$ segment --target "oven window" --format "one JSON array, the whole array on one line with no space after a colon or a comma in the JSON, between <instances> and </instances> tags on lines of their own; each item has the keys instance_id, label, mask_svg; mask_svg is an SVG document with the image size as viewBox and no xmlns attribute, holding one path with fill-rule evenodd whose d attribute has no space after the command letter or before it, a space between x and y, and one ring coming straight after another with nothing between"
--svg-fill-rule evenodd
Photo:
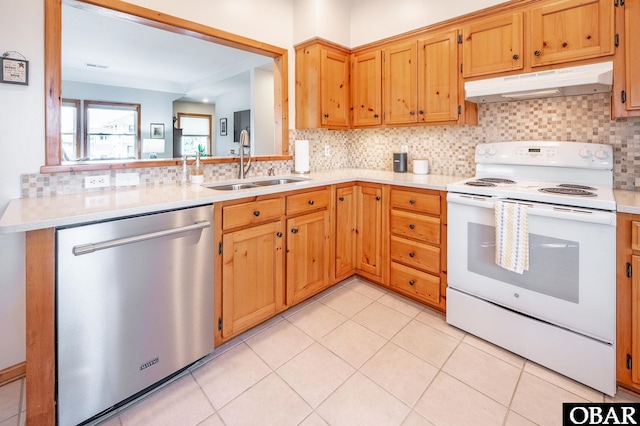
<instances>
[{"instance_id":1,"label":"oven window","mask_svg":"<svg viewBox=\"0 0 640 426\"><path fill-rule=\"evenodd\" d=\"M495 227L474 223L468 223L468 241L467 266L469 271L490 278L532 291L574 303L579 303L579 242L566 240L530 233L529 269L521 275L507 270L495 264Z\"/></svg>"}]
</instances>

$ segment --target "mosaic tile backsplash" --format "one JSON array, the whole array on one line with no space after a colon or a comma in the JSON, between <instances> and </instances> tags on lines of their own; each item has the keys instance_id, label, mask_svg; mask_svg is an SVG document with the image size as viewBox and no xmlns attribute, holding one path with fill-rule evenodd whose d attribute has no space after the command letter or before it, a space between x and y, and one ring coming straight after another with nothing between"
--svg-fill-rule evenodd
<instances>
[{"instance_id":1,"label":"mosaic tile backsplash","mask_svg":"<svg viewBox=\"0 0 640 426\"><path fill-rule=\"evenodd\" d=\"M310 140L310 171L346 168L362 168L392 171L392 155L406 145L409 153L409 171L412 171L411 159L428 159L430 173L465 177L475 173L474 155L475 147L478 143L492 142L534 140L573 141L610 144L614 152L614 185L615 189L640 190L640 118L610 120L610 96L606 94L588 95L479 105L479 124L475 126L436 126L349 130L345 131L315 130L290 130L290 153L297 138ZM105 188L84 190L83 183L86 176L111 173L111 183L115 182L116 173L136 171L140 173L140 185L156 186L175 185L181 175L181 167L156 167L122 171L44 174L26 174L21 176L21 197L34 197L90 191L104 191ZM237 178L238 164L205 165L205 181L211 181ZM289 173L293 166L293 161L254 162L248 176L264 176L272 166L276 175ZM329 146L330 156L324 156L325 146Z\"/></svg>"}]
</instances>

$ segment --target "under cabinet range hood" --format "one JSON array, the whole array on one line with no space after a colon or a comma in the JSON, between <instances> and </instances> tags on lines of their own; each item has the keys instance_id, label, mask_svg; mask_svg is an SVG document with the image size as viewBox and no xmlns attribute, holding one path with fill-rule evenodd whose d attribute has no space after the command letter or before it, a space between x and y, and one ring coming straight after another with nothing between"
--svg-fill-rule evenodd
<instances>
[{"instance_id":1,"label":"under cabinet range hood","mask_svg":"<svg viewBox=\"0 0 640 426\"><path fill-rule=\"evenodd\" d=\"M610 92L611 92L613 80L613 62L607 62L517 75L465 82L465 99L470 102L479 103L501 102L530 99Z\"/></svg>"}]
</instances>

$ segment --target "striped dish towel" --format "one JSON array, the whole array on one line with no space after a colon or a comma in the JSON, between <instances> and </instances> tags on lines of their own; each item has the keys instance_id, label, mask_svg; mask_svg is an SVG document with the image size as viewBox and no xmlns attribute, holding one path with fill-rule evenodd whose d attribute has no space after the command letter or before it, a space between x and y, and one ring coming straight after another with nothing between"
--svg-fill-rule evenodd
<instances>
[{"instance_id":1,"label":"striped dish towel","mask_svg":"<svg viewBox=\"0 0 640 426\"><path fill-rule=\"evenodd\" d=\"M529 269L529 242L527 205L519 204L511 202L496 201L495 206L495 224L496 238L495 261L496 264L510 271L522 274Z\"/></svg>"}]
</instances>

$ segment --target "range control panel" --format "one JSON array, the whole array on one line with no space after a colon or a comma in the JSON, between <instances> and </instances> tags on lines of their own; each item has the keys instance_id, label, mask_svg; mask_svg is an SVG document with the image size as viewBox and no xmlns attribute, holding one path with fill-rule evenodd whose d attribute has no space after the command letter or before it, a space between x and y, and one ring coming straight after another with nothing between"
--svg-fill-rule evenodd
<instances>
[{"instance_id":1,"label":"range control panel","mask_svg":"<svg viewBox=\"0 0 640 426\"><path fill-rule=\"evenodd\" d=\"M500 142L480 144L476 146L475 161L480 164L505 164L586 168L611 170L613 166L613 153L611 145L575 142L535 141L523 141L521 142Z\"/></svg>"}]
</instances>

